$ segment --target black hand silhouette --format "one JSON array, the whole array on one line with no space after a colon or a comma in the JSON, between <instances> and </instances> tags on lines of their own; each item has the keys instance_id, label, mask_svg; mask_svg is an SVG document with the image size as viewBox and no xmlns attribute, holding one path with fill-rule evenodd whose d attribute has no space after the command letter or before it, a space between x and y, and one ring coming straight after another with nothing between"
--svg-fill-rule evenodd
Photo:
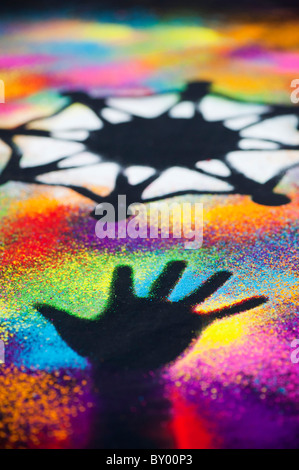
<instances>
[{"instance_id":1,"label":"black hand silhouette","mask_svg":"<svg viewBox=\"0 0 299 470\"><path fill-rule=\"evenodd\" d=\"M267 301L267 297L259 296L250 298L204 315L194 313L194 306L203 302L220 288L233 275L227 271L219 271L210 278L192 293L179 302L169 302L168 297L184 271L187 263L180 261L175 261L167 264L164 270L152 286L148 298L137 297L134 292L132 269L127 266L120 266L114 270L109 303L107 309L94 320L81 319L48 305L37 305L36 307L43 316L51 321L62 338L74 351L87 358L96 366L105 365L114 369L129 369L152 370L165 365L176 359L190 344L193 339L199 337L203 329L214 321L258 306Z\"/></svg>"}]
</instances>

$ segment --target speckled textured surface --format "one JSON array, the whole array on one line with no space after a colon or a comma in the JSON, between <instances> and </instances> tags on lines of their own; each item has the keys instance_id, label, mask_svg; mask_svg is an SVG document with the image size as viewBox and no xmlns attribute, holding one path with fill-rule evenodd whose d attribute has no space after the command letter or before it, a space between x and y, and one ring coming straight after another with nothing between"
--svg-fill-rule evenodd
<instances>
[{"instance_id":1,"label":"speckled textured surface","mask_svg":"<svg viewBox=\"0 0 299 470\"><path fill-rule=\"evenodd\" d=\"M229 448L248 447L293 448L298 446L299 419L298 410L299 365L291 361L291 342L298 337L298 167L285 173L275 190L290 197L290 203L276 207L257 204L246 194L188 194L175 197L178 203L190 201L203 203L204 212L204 239L202 249L184 250L184 239L100 240L95 235L95 221L90 215L95 203L68 188L11 181L0 186L1 259L0 338L5 342L5 364L0 365L0 448L72 448L113 446L115 436L107 437L108 429L120 426L127 428L131 446L139 447L136 436L142 434L152 448ZM151 12L131 13L110 12L97 18L64 19L62 14L49 18L9 18L0 22L1 38L0 78L6 83L6 103L0 105L0 128L9 128L34 118L47 116L68 103L61 91L78 89L104 96L156 94L174 89L179 92L189 81L208 80L213 93L245 102L290 106L290 114L299 112L290 102L290 83L299 73L299 21L286 15L284 22L265 17L261 21L247 17L211 18L173 13L159 16ZM145 370L110 371L100 367L95 376L93 361L81 356L64 341L55 328L37 309L35 305L47 304L82 319L93 319L106 308L114 269L122 264L133 268L136 296L146 298L152 284L167 264L173 261L186 261L186 269L169 298L175 305L218 271L228 270L233 276L195 311L201 315L254 296L266 296L269 301L255 308L213 323L174 361L159 369ZM37 147L24 147L32 166L44 163L45 141ZM279 150L282 161L289 165L299 161L298 142L292 150ZM111 191L111 182L91 186L104 196ZM6 167L7 149L4 143L0 153L1 168ZM277 157L268 150L270 160Z\"/></svg>"}]
</instances>

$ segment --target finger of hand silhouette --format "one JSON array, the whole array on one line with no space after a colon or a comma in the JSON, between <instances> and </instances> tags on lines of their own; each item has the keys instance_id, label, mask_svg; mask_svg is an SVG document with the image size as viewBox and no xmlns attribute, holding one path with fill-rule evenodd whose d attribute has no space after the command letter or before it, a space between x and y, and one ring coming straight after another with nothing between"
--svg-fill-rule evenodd
<instances>
[{"instance_id":1,"label":"finger of hand silhouette","mask_svg":"<svg viewBox=\"0 0 299 470\"><path fill-rule=\"evenodd\" d=\"M183 299L182 302L192 307L203 302L212 295L229 280L233 273L223 270L225 271L220 271L211 276L211 277L188 296Z\"/></svg>"},{"instance_id":2,"label":"finger of hand silhouette","mask_svg":"<svg viewBox=\"0 0 299 470\"><path fill-rule=\"evenodd\" d=\"M135 296L134 292L133 269L129 266L117 266L113 272L110 290L110 299L109 303L128 303L133 300Z\"/></svg>"},{"instance_id":3,"label":"finger of hand silhouette","mask_svg":"<svg viewBox=\"0 0 299 470\"><path fill-rule=\"evenodd\" d=\"M35 307L43 316L53 324L60 335L64 337L64 332L80 331L84 332L85 329L90 327L93 320L83 319L75 315L73 315L63 310L56 309L56 308L50 305L44 304L36 304Z\"/></svg>"},{"instance_id":4,"label":"finger of hand silhouette","mask_svg":"<svg viewBox=\"0 0 299 470\"><path fill-rule=\"evenodd\" d=\"M220 320L240 313L245 312L264 304L269 300L267 296L254 296L224 307L204 313L197 311L201 318L205 320L205 323L209 324L214 322L216 320Z\"/></svg>"},{"instance_id":5,"label":"finger of hand silhouette","mask_svg":"<svg viewBox=\"0 0 299 470\"><path fill-rule=\"evenodd\" d=\"M174 288L180 279L186 267L187 263L183 261L173 261L168 263L167 263L161 274L159 276L153 283L150 290L149 297L153 300L162 300L167 298Z\"/></svg>"}]
</instances>

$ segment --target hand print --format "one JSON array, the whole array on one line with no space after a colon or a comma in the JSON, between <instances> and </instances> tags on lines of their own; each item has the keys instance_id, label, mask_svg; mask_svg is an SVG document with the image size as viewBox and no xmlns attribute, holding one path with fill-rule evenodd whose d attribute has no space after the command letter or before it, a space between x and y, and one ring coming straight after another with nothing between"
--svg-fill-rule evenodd
<instances>
[{"instance_id":1,"label":"hand print","mask_svg":"<svg viewBox=\"0 0 299 470\"><path fill-rule=\"evenodd\" d=\"M202 303L224 285L232 275L229 271L218 271L192 293L179 302L172 302L167 299L181 277L186 267L186 263L182 261L174 261L167 264L161 274L153 284L147 298L137 297L134 291L132 269L127 266L120 266L114 270L108 306L105 311L93 320L79 318L64 311L59 310L49 305L36 305L37 310L47 319L51 321L62 338L75 352L88 358L95 367L104 365L113 369L131 369L148 370L157 369L173 361L189 347L193 340L199 338L203 330L213 322L254 308L266 302L267 298L263 296L252 297L203 315L194 312L194 307Z\"/></svg>"}]
</instances>

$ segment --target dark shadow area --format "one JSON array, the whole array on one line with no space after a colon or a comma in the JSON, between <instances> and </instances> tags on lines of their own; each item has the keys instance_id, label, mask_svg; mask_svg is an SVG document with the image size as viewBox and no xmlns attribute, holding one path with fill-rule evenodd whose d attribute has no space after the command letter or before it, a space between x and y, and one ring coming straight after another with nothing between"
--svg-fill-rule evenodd
<instances>
[{"instance_id":1,"label":"dark shadow area","mask_svg":"<svg viewBox=\"0 0 299 470\"><path fill-rule=\"evenodd\" d=\"M224 126L222 121L206 121L200 113L196 112L193 118L170 118L169 109L156 118L142 118L135 115L130 121L112 124L104 118L101 112L107 105L106 98L94 98L83 92L63 92L69 99L69 103L52 115L57 115L73 103L80 103L91 109L105 123L102 129L90 132L84 143L86 149L102 158L101 162L117 162L121 169L113 191L105 198L85 187L71 184L55 184L70 189L98 204L106 201L117 207L118 195L127 195L127 205L140 202L150 202L176 196L191 194L211 194L220 195L238 194L250 196L255 203L268 206L278 206L291 202L287 195L276 193L275 189L287 172L298 164L287 166L264 183L260 183L239 172L227 159L227 154L239 149L240 133ZM21 167L22 151L15 143L14 137L18 135L39 137L52 137L51 131L33 129L29 126L36 118L12 129L0 129L0 137L11 149L11 156L0 176L0 186L10 181L49 186L52 185L38 181L37 177L49 173L79 167L65 166L61 167L60 164L68 155L50 163L28 167ZM168 193L145 201L142 196L145 189L166 171L175 166L179 166L228 183L233 189L221 192L210 190L187 190ZM188 84L179 96L179 102L190 101L196 103L210 92L210 84L205 82L196 82ZM155 172L151 177L136 185L131 185L123 172L129 167L134 165L154 167ZM269 110L260 115L255 125L264 120L294 114L299 116L299 108L292 106L273 106ZM227 168L228 176L221 176L196 167L197 163L208 159L220 160ZM298 150L298 146L283 144L270 140L277 144L277 149Z\"/></svg>"},{"instance_id":2,"label":"dark shadow area","mask_svg":"<svg viewBox=\"0 0 299 470\"><path fill-rule=\"evenodd\" d=\"M174 261L167 264L163 271L151 287L148 297L142 298L136 296L133 284L133 272L129 266L120 266L114 270L107 309L96 318L92 320L83 319L45 304L35 306L39 312L54 325L58 333L71 349L89 360L93 368L94 381L98 392L98 407L94 419L94 432L95 440L90 447L121 448L155 448L160 445L163 438L161 423L164 415L166 421L169 414L169 404L163 396L163 385L159 379L159 370L176 359L201 335L202 331L215 321L250 310L261 305L268 300L265 296L251 297L205 314L194 313L194 307L202 303L220 289L231 278L232 272L219 270L193 292L180 301L172 302L167 299L180 279L186 267L186 262ZM146 433L152 429L161 430L161 435L157 433L157 441ZM171 446L171 436L163 437L170 440L166 446Z\"/></svg>"}]
</instances>

